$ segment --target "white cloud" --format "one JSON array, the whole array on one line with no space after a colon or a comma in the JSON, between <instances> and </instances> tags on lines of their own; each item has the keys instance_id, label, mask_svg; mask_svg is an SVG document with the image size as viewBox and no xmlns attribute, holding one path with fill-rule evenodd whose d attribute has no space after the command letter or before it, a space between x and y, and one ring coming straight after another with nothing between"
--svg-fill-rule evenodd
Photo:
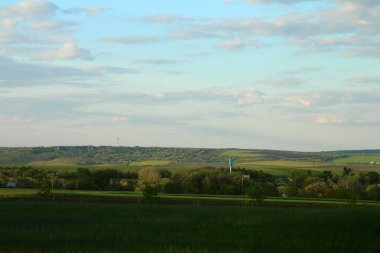
<instances>
[{"instance_id":1,"label":"white cloud","mask_svg":"<svg viewBox=\"0 0 380 253\"><path fill-rule=\"evenodd\" d=\"M137 60L133 62L141 64L160 65L170 65L183 63L186 61L182 61L167 59L145 59L143 60Z\"/></svg>"},{"instance_id":2,"label":"white cloud","mask_svg":"<svg viewBox=\"0 0 380 253\"><path fill-rule=\"evenodd\" d=\"M110 43L123 44L141 44L154 43L163 41L163 37L159 36L150 36L146 35L148 36L132 36L116 37L112 37L102 38L101 41Z\"/></svg>"},{"instance_id":3,"label":"white cloud","mask_svg":"<svg viewBox=\"0 0 380 253\"><path fill-rule=\"evenodd\" d=\"M1 56L5 56L9 53L8 52L6 49L0 48L0 58Z\"/></svg>"},{"instance_id":4,"label":"white cloud","mask_svg":"<svg viewBox=\"0 0 380 253\"><path fill-rule=\"evenodd\" d=\"M94 66L90 66L79 68L64 66L25 63L16 61L10 58L0 57L0 87L21 87L25 86L28 87L44 85L77 85L82 86L87 85L88 81L92 81L100 76L112 74L135 74L140 72L133 69L114 67Z\"/></svg>"},{"instance_id":5,"label":"white cloud","mask_svg":"<svg viewBox=\"0 0 380 253\"><path fill-rule=\"evenodd\" d=\"M369 104L380 104L379 95L380 97L380 89L371 89L373 90L355 91L356 90L348 91L341 91L337 90L325 91L317 91L285 95L282 100L286 103L289 103L297 106L314 108L327 107L341 105L346 105Z\"/></svg>"},{"instance_id":6,"label":"white cloud","mask_svg":"<svg viewBox=\"0 0 380 253\"><path fill-rule=\"evenodd\" d=\"M277 87L297 87L306 82L305 80L299 78L293 77L284 77L282 78L275 78L258 81L257 83L274 86Z\"/></svg>"},{"instance_id":7,"label":"white cloud","mask_svg":"<svg viewBox=\"0 0 380 253\"><path fill-rule=\"evenodd\" d=\"M365 76L361 77L354 77L347 80L349 82L359 84L365 84L369 83L376 84L380 84L380 76Z\"/></svg>"},{"instance_id":8,"label":"white cloud","mask_svg":"<svg viewBox=\"0 0 380 253\"><path fill-rule=\"evenodd\" d=\"M178 93L168 93L165 97L169 99L177 99L182 100L186 99L195 100L207 101L214 100L219 101L223 103L231 103L240 106L247 106L261 103L263 94L259 92L252 89L234 88L221 88L217 88L200 90L198 91L190 91Z\"/></svg>"},{"instance_id":9,"label":"white cloud","mask_svg":"<svg viewBox=\"0 0 380 253\"><path fill-rule=\"evenodd\" d=\"M318 117L314 120L314 123L319 125L336 124L342 124L346 122L347 121L343 119L334 115L322 115Z\"/></svg>"},{"instance_id":10,"label":"white cloud","mask_svg":"<svg viewBox=\"0 0 380 253\"><path fill-rule=\"evenodd\" d=\"M132 36L128 36L108 37L100 39L100 41L109 43L124 44L144 44L164 42L177 41L185 41L201 39L210 39L227 38L226 34L217 32L192 30L180 29L170 31L166 34L162 35L150 35Z\"/></svg>"},{"instance_id":11,"label":"white cloud","mask_svg":"<svg viewBox=\"0 0 380 253\"><path fill-rule=\"evenodd\" d=\"M161 24L167 24L179 22L186 22L193 21L195 20L191 17L182 16L173 14L160 14L162 15L157 15L147 16L139 18L137 18L137 20L148 23Z\"/></svg>"},{"instance_id":12,"label":"white cloud","mask_svg":"<svg viewBox=\"0 0 380 253\"><path fill-rule=\"evenodd\" d=\"M45 32L47 31L55 33L60 33L70 31L69 28L74 26L75 24L74 22L70 22L55 20L43 20L32 23L30 26L31 29L35 31L40 31Z\"/></svg>"},{"instance_id":13,"label":"white cloud","mask_svg":"<svg viewBox=\"0 0 380 253\"><path fill-rule=\"evenodd\" d=\"M129 118L126 116L122 116L119 115L115 116L111 116L111 119L110 117L111 122L123 122L128 121Z\"/></svg>"},{"instance_id":14,"label":"white cloud","mask_svg":"<svg viewBox=\"0 0 380 253\"><path fill-rule=\"evenodd\" d=\"M245 92L238 100L238 104L244 106L246 106L260 103L261 101L259 94L252 90L247 90L249 91L245 91Z\"/></svg>"},{"instance_id":15,"label":"white cloud","mask_svg":"<svg viewBox=\"0 0 380 253\"><path fill-rule=\"evenodd\" d=\"M312 11L308 12L301 10L296 10L286 14L268 18L257 16L245 18L237 18L209 20L205 22L197 22L186 29L223 34L233 37L239 36L243 40L248 40L257 36L266 37L278 37L286 40L290 45L294 45L302 48L301 52L307 53L312 51L323 52L335 51L340 53L344 57L363 57L380 58L380 52L378 46L380 39L380 2L376 0L370 1L355 1L331 0L332 5L322 8L320 7ZM291 4L311 1L285 0L253 0L245 2L266 4L275 3ZM243 44L236 43L237 48Z\"/></svg>"},{"instance_id":16,"label":"white cloud","mask_svg":"<svg viewBox=\"0 0 380 253\"><path fill-rule=\"evenodd\" d=\"M242 2L244 2L254 4L268 4L279 3L288 5L301 3L304 2L312 2L321 1L319 0L242 0ZM236 0L226 0L224 1L228 3L232 2L236 2Z\"/></svg>"},{"instance_id":17,"label":"white cloud","mask_svg":"<svg viewBox=\"0 0 380 253\"><path fill-rule=\"evenodd\" d=\"M10 28L21 22L28 19L32 19L45 16L54 14L58 8L55 4L42 0L32 0L30 1L24 1L7 6L0 9L0 14L3 18L2 22L4 26Z\"/></svg>"},{"instance_id":18,"label":"white cloud","mask_svg":"<svg viewBox=\"0 0 380 253\"><path fill-rule=\"evenodd\" d=\"M64 13L71 14L77 14L84 13L88 15L93 16L100 14L106 11L107 10L105 7L97 6L97 7L79 8L71 8L63 11Z\"/></svg>"},{"instance_id":19,"label":"white cloud","mask_svg":"<svg viewBox=\"0 0 380 253\"><path fill-rule=\"evenodd\" d=\"M309 99L301 97L302 96L292 95L294 96L289 96L285 97L285 101L292 104L299 105L305 107L310 107L312 103Z\"/></svg>"},{"instance_id":20,"label":"white cloud","mask_svg":"<svg viewBox=\"0 0 380 253\"><path fill-rule=\"evenodd\" d=\"M259 48L263 45L261 42L257 41L246 40L240 39L231 39L233 40L228 40L216 46L219 48L228 51L236 50L241 49L248 47L254 47Z\"/></svg>"},{"instance_id":21,"label":"white cloud","mask_svg":"<svg viewBox=\"0 0 380 253\"><path fill-rule=\"evenodd\" d=\"M48 52L42 55L41 59L46 60L50 60L69 59L75 59L92 60L94 59L89 50L77 47L76 43L72 42L64 42L63 47L53 51Z\"/></svg>"}]
</instances>

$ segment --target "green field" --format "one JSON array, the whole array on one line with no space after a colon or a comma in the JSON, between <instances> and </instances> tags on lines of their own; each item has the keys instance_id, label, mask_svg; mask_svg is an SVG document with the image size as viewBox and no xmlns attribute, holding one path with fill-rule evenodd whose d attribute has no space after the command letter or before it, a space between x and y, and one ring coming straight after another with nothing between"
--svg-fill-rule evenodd
<instances>
[{"instance_id":1,"label":"green field","mask_svg":"<svg viewBox=\"0 0 380 253\"><path fill-rule=\"evenodd\" d=\"M227 150L220 154L220 156L231 157L237 158L246 157L257 157L262 155L255 153L251 151L243 150L233 149L231 150Z\"/></svg>"},{"instance_id":2,"label":"green field","mask_svg":"<svg viewBox=\"0 0 380 253\"><path fill-rule=\"evenodd\" d=\"M248 205L267 206L276 206L280 207L287 206L318 206L322 207L329 206L346 206L351 204L346 201L348 200L340 199L314 198L292 198L268 197L261 203L252 202L247 196L235 195L218 195L196 194L165 194L161 193L155 201L156 203L187 204L222 205L227 205L244 206ZM96 202L137 203L143 202L142 194L138 192L104 191L101 192L92 190L54 190L51 196L41 199L46 201L61 200L77 201L82 202ZM14 189L0 188L0 200L20 199L29 200L39 200L42 198L37 196L37 189ZM359 206L369 206L380 207L380 202L360 200L355 204Z\"/></svg>"},{"instance_id":3,"label":"green field","mask_svg":"<svg viewBox=\"0 0 380 253\"><path fill-rule=\"evenodd\" d=\"M376 162L380 164L380 155L355 155L345 158L341 158L333 160L334 163L339 164L356 164L354 163L368 164L371 162Z\"/></svg>"},{"instance_id":4,"label":"green field","mask_svg":"<svg viewBox=\"0 0 380 253\"><path fill-rule=\"evenodd\" d=\"M136 162L132 162L128 165L131 166L154 166L167 165L171 163L171 161L163 160L148 160L144 161Z\"/></svg>"},{"instance_id":5,"label":"green field","mask_svg":"<svg viewBox=\"0 0 380 253\"><path fill-rule=\"evenodd\" d=\"M354 208L350 207L332 208L265 208L231 207L160 205L137 205L69 203L14 202L0 201L0 252L22 253L27 252L47 252L51 253L68 252L114 253L119 252L179 252L203 252L304 252L339 253L380 252L380 208Z\"/></svg>"},{"instance_id":6,"label":"green field","mask_svg":"<svg viewBox=\"0 0 380 253\"><path fill-rule=\"evenodd\" d=\"M184 170L208 167L228 167L228 157L235 157L235 167L264 171L277 176L288 176L291 171L295 169L309 170L315 173L319 173L325 170L331 170L333 174L340 174L342 169L346 166L364 171L380 171L380 164L370 165L371 161L380 162L380 150L345 151L327 152L304 152L269 150L241 149L216 149L182 148L140 147L79 146L66 147L6 148L0 148L0 167L15 166L15 167L28 166L57 171L74 171L78 168L99 169L114 169L122 171L140 170L141 168L154 166L160 169L166 169L172 172Z\"/></svg>"}]
</instances>

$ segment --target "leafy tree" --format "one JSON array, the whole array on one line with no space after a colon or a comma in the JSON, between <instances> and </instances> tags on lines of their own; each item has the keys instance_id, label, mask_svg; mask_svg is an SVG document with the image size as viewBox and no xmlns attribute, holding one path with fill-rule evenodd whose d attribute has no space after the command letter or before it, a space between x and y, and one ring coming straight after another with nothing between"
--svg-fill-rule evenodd
<instances>
[{"instance_id":1,"label":"leafy tree","mask_svg":"<svg viewBox=\"0 0 380 253\"><path fill-rule=\"evenodd\" d=\"M333 177L333 175L331 171L323 171L321 175L319 176L326 182Z\"/></svg>"},{"instance_id":2,"label":"leafy tree","mask_svg":"<svg viewBox=\"0 0 380 253\"><path fill-rule=\"evenodd\" d=\"M169 170L165 169L160 169L159 172L161 178L169 178L173 175L172 174Z\"/></svg>"},{"instance_id":3,"label":"leafy tree","mask_svg":"<svg viewBox=\"0 0 380 253\"><path fill-rule=\"evenodd\" d=\"M150 184L146 184L142 190L144 200L151 201L154 197L158 195L159 189L159 188L154 186Z\"/></svg>"},{"instance_id":4,"label":"leafy tree","mask_svg":"<svg viewBox=\"0 0 380 253\"><path fill-rule=\"evenodd\" d=\"M78 168L76 172L76 188L79 189L95 189L93 176L92 172L89 169L83 168Z\"/></svg>"},{"instance_id":5,"label":"leafy tree","mask_svg":"<svg viewBox=\"0 0 380 253\"><path fill-rule=\"evenodd\" d=\"M340 179L337 185L338 186L336 190L337 190L338 196L346 199L353 204L355 204L362 194L363 186L361 183L361 176L359 173L355 174L351 173L352 174L344 176Z\"/></svg>"},{"instance_id":6,"label":"leafy tree","mask_svg":"<svg viewBox=\"0 0 380 253\"><path fill-rule=\"evenodd\" d=\"M317 197L319 198L327 196L328 186L326 182L315 182L306 186L303 190L304 196L309 197Z\"/></svg>"},{"instance_id":7,"label":"leafy tree","mask_svg":"<svg viewBox=\"0 0 380 253\"><path fill-rule=\"evenodd\" d=\"M378 185L370 185L372 186L368 186L366 191L368 199L376 201L379 201L380 199L380 186Z\"/></svg>"},{"instance_id":8,"label":"leafy tree","mask_svg":"<svg viewBox=\"0 0 380 253\"><path fill-rule=\"evenodd\" d=\"M95 170L97 171L93 172L93 183L95 186L99 191L100 192L106 187L110 184L110 175L106 172L108 171L102 170Z\"/></svg>"},{"instance_id":9,"label":"leafy tree","mask_svg":"<svg viewBox=\"0 0 380 253\"><path fill-rule=\"evenodd\" d=\"M298 188L295 184L291 183L286 187L285 195L286 193L286 196L291 197L295 197L300 195L300 192Z\"/></svg>"},{"instance_id":10,"label":"leafy tree","mask_svg":"<svg viewBox=\"0 0 380 253\"><path fill-rule=\"evenodd\" d=\"M40 170L36 176L37 185L38 189L38 194L42 196L45 196L50 195L51 191L51 181L46 171Z\"/></svg>"},{"instance_id":11,"label":"leafy tree","mask_svg":"<svg viewBox=\"0 0 380 253\"><path fill-rule=\"evenodd\" d=\"M367 173L367 177L368 177L369 184L375 184L379 183L379 174L377 172L371 171Z\"/></svg>"},{"instance_id":12,"label":"leafy tree","mask_svg":"<svg viewBox=\"0 0 380 253\"><path fill-rule=\"evenodd\" d=\"M286 191L287 187L283 185L279 185L281 186L276 187L276 189L279 195L283 197L287 196Z\"/></svg>"},{"instance_id":13,"label":"leafy tree","mask_svg":"<svg viewBox=\"0 0 380 253\"><path fill-rule=\"evenodd\" d=\"M160 182L160 188L162 191L162 192L170 194L171 193L175 193L175 187L173 181L169 178L162 178Z\"/></svg>"},{"instance_id":14,"label":"leafy tree","mask_svg":"<svg viewBox=\"0 0 380 253\"><path fill-rule=\"evenodd\" d=\"M343 176L347 176L351 174L352 170L351 168L345 167L343 169Z\"/></svg>"},{"instance_id":15,"label":"leafy tree","mask_svg":"<svg viewBox=\"0 0 380 253\"><path fill-rule=\"evenodd\" d=\"M290 174L289 179L294 186L298 188L303 188L306 177L306 175L302 172L298 170L292 170Z\"/></svg>"},{"instance_id":16,"label":"leafy tree","mask_svg":"<svg viewBox=\"0 0 380 253\"><path fill-rule=\"evenodd\" d=\"M136 187L136 190L144 192L144 191L146 187L151 188L155 188L158 190L160 186L160 182L161 178L159 173L156 169L152 168L146 168L139 171L138 179Z\"/></svg>"},{"instance_id":17,"label":"leafy tree","mask_svg":"<svg viewBox=\"0 0 380 253\"><path fill-rule=\"evenodd\" d=\"M257 183L252 183L248 189L246 193L250 198L255 200L258 202L262 202L265 198L266 188L265 183L259 182L255 182Z\"/></svg>"}]
</instances>

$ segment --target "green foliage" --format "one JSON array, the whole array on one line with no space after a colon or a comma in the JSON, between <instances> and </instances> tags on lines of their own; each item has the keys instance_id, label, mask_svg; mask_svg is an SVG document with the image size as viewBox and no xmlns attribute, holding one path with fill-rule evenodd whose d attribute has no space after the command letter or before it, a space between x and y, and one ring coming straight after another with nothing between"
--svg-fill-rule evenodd
<instances>
[{"instance_id":1,"label":"green foliage","mask_svg":"<svg viewBox=\"0 0 380 253\"><path fill-rule=\"evenodd\" d=\"M342 198L347 199L347 201L353 204L355 204L358 199L363 195L364 191L364 186L361 181L363 176L359 173L351 173L350 171L350 174L345 176L340 179L335 190L337 194L338 197Z\"/></svg>"},{"instance_id":2,"label":"green foliage","mask_svg":"<svg viewBox=\"0 0 380 253\"><path fill-rule=\"evenodd\" d=\"M142 192L146 186L153 187L157 192L183 194L245 195L252 184L261 183L265 188L265 196L276 196L322 198L342 198L354 202L359 199L375 199L375 193L368 194L368 187L376 185L378 180L378 174L374 172L363 173L346 167L341 176L325 171L319 175L315 175L304 170L293 170L288 177L276 177L264 172L237 168L230 174L228 169L219 169L210 167L172 172L166 169L147 168L136 171L122 171L110 169L96 170L85 168L79 168L75 171L54 171L54 180L51 180L52 172L42 169L36 169L29 167L0 167L0 185L5 186L8 181L17 182L17 187L24 188L47 188L51 189L53 181L55 189L115 191L130 191L134 190ZM44 174L48 179L44 181Z\"/></svg>"},{"instance_id":3,"label":"green foliage","mask_svg":"<svg viewBox=\"0 0 380 253\"><path fill-rule=\"evenodd\" d=\"M345 167L343 169L343 174L341 175L346 176L347 176L351 174L352 170L351 168Z\"/></svg>"},{"instance_id":4,"label":"green foliage","mask_svg":"<svg viewBox=\"0 0 380 253\"><path fill-rule=\"evenodd\" d=\"M110 175L108 172L109 171L101 170L97 170L93 172L93 180L94 184L99 191L100 191L109 185L110 183L111 176Z\"/></svg>"},{"instance_id":5,"label":"green foliage","mask_svg":"<svg viewBox=\"0 0 380 253\"><path fill-rule=\"evenodd\" d=\"M50 195L52 186L51 184L51 180L48 175L47 172L43 171L39 171L39 172L36 176L38 190L38 194L42 196L46 196Z\"/></svg>"},{"instance_id":6,"label":"green foliage","mask_svg":"<svg viewBox=\"0 0 380 253\"><path fill-rule=\"evenodd\" d=\"M378 173L374 171L371 171L367 173L367 177L368 177L369 184L376 184L380 182L379 174Z\"/></svg>"},{"instance_id":7,"label":"green foliage","mask_svg":"<svg viewBox=\"0 0 380 253\"><path fill-rule=\"evenodd\" d=\"M159 188L156 186L151 184L147 184L142 188L142 192L144 200L150 201L154 200L152 199L157 196L159 192Z\"/></svg>"},{"instance_id":8,"label":"green foliage","mask_svg":"<svg viewBox=\"0 0 380 253\"><path fill-rule=\"evenodd\" d=\"M292 170L290 174L289 179L294 186L298 188L302 188L307 177L307 175L303 172L299 170Z\"/></svg>"},{"instance_id":9,"label":"green foliage","mask_svg":"<svg viewBox=\"0 0 380 253\"><path fill-rule=\"evenodd\" d=\"M321 175L320 176L326 183L328 180L333 178L333 175L331 171L323 171Z\"/></svg>"},{"instance_id":10,"label":"green foliage","mask_svg":"<svg viewBox=\"0 0 380 253\"><path fill-rule=\"evenodd\" d=\"M300 195L300 191L298 187L295 184L291 183L286 187L285 195L288 197L298 197Z\"/></svg>"},{"instance_id":11,"label":"green foliage","mask_svg":"<svg viewBox=\"0 0 380 253\"><path fill-rule=\"evenodd\" d=\"M159 172L161 178L169 178L173 175L172 174L169 170L165 169L160 169Z\"/></svg>"},{"instance_id":12,"label":"green foliage","mask_svg":"<svg viewBox=\"0 0 380 253\"><path fill-rule=\"evenodd\" d=\"M255 183L251 184L247 191L247 195L252 199L256 200L257 202L261 202L264 200L265 196L265 187L264 183Z\"/></svg>"},{"instance_id":13,"label":"green foliage","mask_svg":"<svg viewBox=\"0 0 380 253\"><path fill-rule=\"evenodd\" d=\"M371 185L373 186L368 186L367 191L366 190L368 199L376 201L380 201L380 186L378 185Z\"/></svg>"},{"instance_id":14,"label":"green foliage","mask_svg":"<svg viewBox=\"0 0 380 253\"><path fill-rule=\"evenodd\" d=\"M140 170L138 175L138 179L136 187L137 192L138 191L145 191L143 190L147 187L153 187L159 189L160 182L161 178L159 173L156 169L152 168L146 168L141 170Z\"/></svg>"},{"instance_id":15,"label":"green foliage","mask_svg":"<svg viewBox=\"0 0 380 253\"><path fill-rule=\"evenodd\" d=\"M303 196L308 197L315 198L319 198L326 197L328 193L328 186L326 182L315 181L317 182L313 182L304 187L303 192Z\"/></svg>"}]
</instances>

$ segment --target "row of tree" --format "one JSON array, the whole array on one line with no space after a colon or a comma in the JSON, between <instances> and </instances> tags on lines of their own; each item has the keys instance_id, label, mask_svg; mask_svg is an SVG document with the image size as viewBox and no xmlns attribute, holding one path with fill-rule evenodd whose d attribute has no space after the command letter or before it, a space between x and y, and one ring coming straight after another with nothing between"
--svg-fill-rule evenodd
<instances>
[{"instance_id":1,"label":"row of tree","mask_svg":"<svg viewBox=\"0 0 380 253\"><path fill-rule=\"evenodd\" d=\"M92 190L139 191L151 195L159 193L199 194L248 195L259 200L267 196L300 197L325 198L343 198L351 200L363 199L380 200L379 174L375 172L362 173L348 168L344 168L341 175L335 175L330 171L325 171L318 175L314 175L310 172L296 170L291 172L289 177L277 177L261 171L238 169L231 173L226 169L206 168L190 170L184 170L173 173L165 169L146 168L138 171L131 171L125 172L117 170L93 170L81 168L71 172L50 172L29 167L20 167L16 168L0 168L0 187L6 187L9 182L14 182L17 186L23 188L37 188L46 193L51 189L69 189Z\"/></svg>"}]
</instances>

